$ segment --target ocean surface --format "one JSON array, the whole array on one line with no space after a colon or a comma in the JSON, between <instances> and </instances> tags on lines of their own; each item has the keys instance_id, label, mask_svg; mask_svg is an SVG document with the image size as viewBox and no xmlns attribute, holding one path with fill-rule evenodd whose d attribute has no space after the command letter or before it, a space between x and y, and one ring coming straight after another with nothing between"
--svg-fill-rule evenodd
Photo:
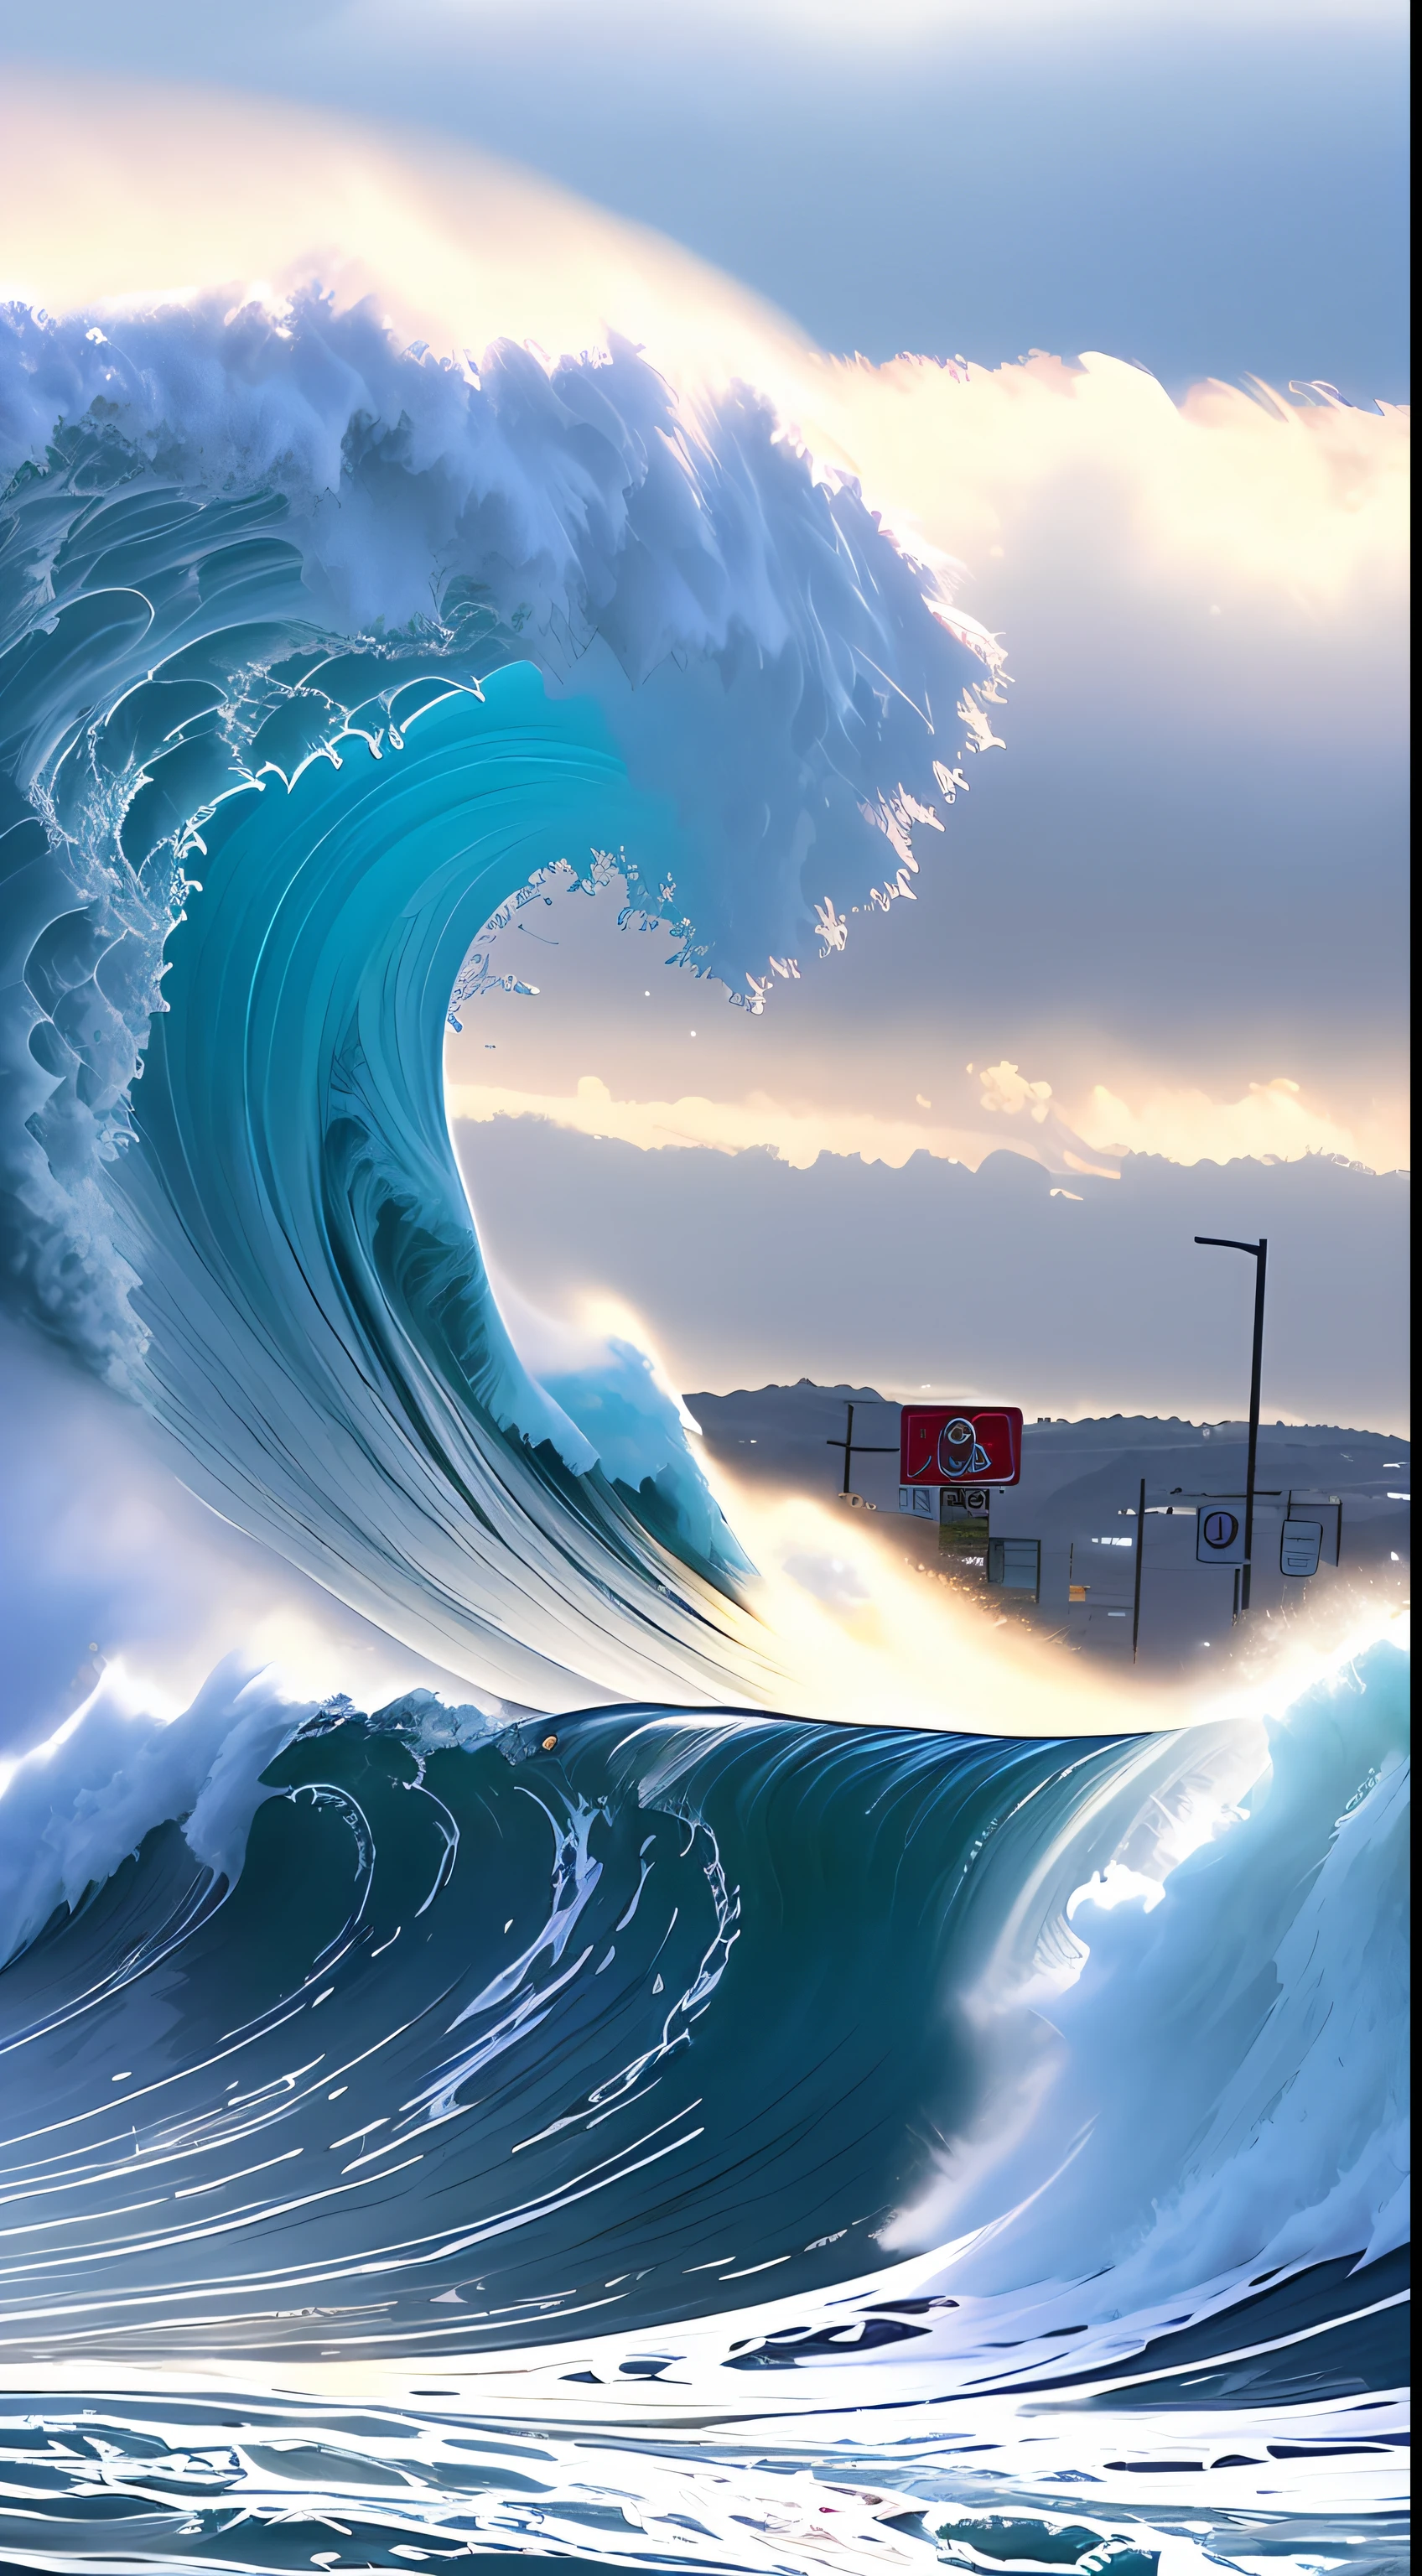
<instances>
[{"instance_id":1,"label":"ocean surface","mask_svg":"<svg viewBox=\"0 0 1422 2576\"><path fill-rule=\"evenodd\" d=\"M362 1637L444 1679L380 1696L358 1670L315 1696L236 1646L170 1705L123 1673L121 1624L44 1740L18 1736L0 1798L1 2564L96 2571L488 2564L736 2570L1390 2568L1401 2563L1406 2413L1405 1648L1388 1636L1289 1677L1269 1707L1144 1735L1071 1723L1018 1739L941 1726L831 1723L792 1691L749 1556L700 1474L676 1398L629 1340L535 1375L490 1288L443 1111L444 1030L511 972L501 934L556 870L625 880L631 914L675 922L674 956L754 1009L862 916L909 899L1003 710L1002 649L747 381L687 388L626 341L555 361L510 340L456 363L317 293L0 315L0 1143L7 1385L61 1373L81 1486L125 1408L245 1567L254 1544ZM7 1543L41 1564L41 1438L26 1428L7 1505ZM189 1583L160 1515L143 1547L150 1591Z\"/></svg>"}]
</instances>

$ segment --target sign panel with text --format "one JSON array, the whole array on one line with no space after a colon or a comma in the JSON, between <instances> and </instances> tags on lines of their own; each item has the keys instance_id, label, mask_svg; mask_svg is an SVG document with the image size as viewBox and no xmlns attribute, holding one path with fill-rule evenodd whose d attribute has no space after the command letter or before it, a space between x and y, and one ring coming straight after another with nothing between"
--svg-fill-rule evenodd
<instances>
[{"instance_id":1,"label":"sign panel with text","mask_svg":"<svg viewBox=\"0 0 1422 2576\"><path fill-rule=\"evenodd\" d=\"M1318 1572L1324 1535L1322 1521L1314 1518L1289 1517L1281 1524L1280 1569L1285 1576L1293 1578L1309 1578Z\"/></svg>"},{"instance_id":2,"label":"sign panel with text","mask_svg":"<svg viewBox=\"0 0 1422 2576\"><path fill-rule=\"evenodd\" d=\"M1198 1562L1238 1566L1244 1564L1244 1498L1205 1498L1198 1510L1196 1552ZM1256 1507L1256 1519L1262 1518Z\"/></svg>"},{"instance_id":3,"label":"sign panel with text","mask_svg":"<svg viewBox=\"0 0 1422 2576\"><path fill-rule=\"evenodd\" d=\"M977 1489L1015 1485L1021 1476L1023 1414L1017 1407L973 1408L940 1406L905 1406L901 1413L900 1482L903 1488L954 1486Z\"/></svg>"}]
</instances>

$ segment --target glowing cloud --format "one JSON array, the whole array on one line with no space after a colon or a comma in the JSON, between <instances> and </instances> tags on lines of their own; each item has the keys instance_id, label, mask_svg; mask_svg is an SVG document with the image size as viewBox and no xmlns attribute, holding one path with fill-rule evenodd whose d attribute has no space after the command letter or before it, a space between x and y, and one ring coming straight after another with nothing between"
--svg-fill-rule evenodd
<instances>
[{"instance_id":1,"label":"glowing cloud","mask_svg":"<svg viewBox=\"0 0 1422 2576\"><path fill-rule=\"evenodd\" d=\"M1115 358L1087 352L1077 364L1041 355L995 370L904 356L885 366L822 360L823 409L876 493L900 500L927 542L980 565L999 562L1015 588L1017 553L1029 540L1036 557L1082 536L1105 595L1198 613L1285 612L1294 630L1398 620L1406 602L1410 414L1393 406L1355 411L1321 388L1285 400L1268 389L1203 382L1178 404L1148 372Z\"/></svg>"},{"instance_id":2,"label":"glowing cloud","mask_svg":"<svg viewBox=\"0 0 1422 2576\"><path fill-rule=\"evenodd\" d=\"M917 1153L975 1169L1003 1146L1051 1170L1114 1179L1125 1154L1154 1154L1184 1165L1248 1157L1286 1162L1321 1152L1380 1171L1404 1167L1408 1141L1405 1121L1385 1108L1367 1122L1345 1119L1305 1100L1298 1084L1285 1077L1251 1085L1238 1100L1216 1099L1200 1088L1151 1086L1134 1108L1105 1085L1093 1085L1082 1107L1068 1112L1044 1081L1028 1082L1006 1061L981 1073L981 1113L958 1123L893 1118L855 1109L792 1107L760 1091L732 1101L686 1093L673 1099L616 1097L604 1079L587 1072L570 1093L453 1079L446 1086L448 1112L455 1125L484 1125L498 1118L536 1118L587 1137L617 1141L645 1151L700 1147L731 1155L761 1149L798 1170L810 1169L823 1153L901 1169Z\"/></svg>"},{"instance_id":3,"label":"glowing cloud","mask_svg":"<svg viewBox=\"0 0 1422 2576\"><path fill-rule=\"evenodd\" d=\"M181 302L218 288L271 307L318 281L341 312L369 298L402 342L426 341L440 355L478 354L503 333L553 353L583 350L605 325L648 343L691 385L741 369L772 388L793 370L805 345L790 323L709 266L656 235L603 214L547 182L426 134L417 151L376 127L267 99L260 106L170 84L88 83L8 70L0 121L0 295L55 312L110 303L123 310L158 296ZM135 184L137 171L163 172L163 186Z\"/></svg>"},{"instance_id":4,"label":"glowing cloud","mask_svg":"<svg viewBox=\"0 0 1422 2576\"><path fill-rule=\"evenodd\" d=\"M976 1166L993 1142L978 1131L881 1118L869 1113L838 1110L794 1110L759 1092L739 1102L722 1102L691 1094L671 1101L617 1099L599 1076L584 1074L571 1094L541 1093L456 1081L446 1088L449 1113L455 1122L485 1123L497 1117L537 1117L588 1136L613 1139L647 1150L700 1146L729 1154L766 1149L797 1169L809 1169L822 1153L859 1156L863 1161L900 1168L918 1151Z\"/></svg>"}]
</instances>

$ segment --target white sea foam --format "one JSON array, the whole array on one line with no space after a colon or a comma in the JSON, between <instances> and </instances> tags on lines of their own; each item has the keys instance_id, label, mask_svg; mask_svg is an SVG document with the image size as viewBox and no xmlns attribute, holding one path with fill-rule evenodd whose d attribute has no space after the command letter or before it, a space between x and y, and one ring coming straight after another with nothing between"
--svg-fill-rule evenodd
<instances>
[{"instance_id":1,"label":"white sea foam","mask_svg":"<svg viewBox=\"0 0 1422 2576\"><path fill-rule=\"evenodd\" d=\"M259 1774L311 1712L311 1703L295 1701L273 1673L252 1673L235 1654L219 1664L186 1710L154 1712L151 1694L117 1667L107 1670L80 1708L50 1738L9 1765L0 1788L0 1964L33 1940L61 1903L73 1910L88 1889L106 1880L157 1824L180 1819L195 1857L211 1872L233 1878L241 1868L250 1822L265 1794Z\"/></svg>"},{"instance_id":2,"label":"white sea foam","mask_svg":"<svg viewBox=\"0 0 1422 2576\"><path fill-rule=\"evenodd\" d=\"M1263 2272L1347 2256L1370 2262L1406 2240L1410 2098L1396 2037L1406 2018L1407 1952L1400 1903L1409 1812L1405 1655L1380 1644L1368 1656L1366 1680L1345 1663L1270 1723L1268 1759L1251 1787L1250 1728L1214 1753L1222 1787L1214 1832L1174 1859L1168 1801L1124 1843L1120 1887L1098 1880L1079 1889L1064 1910L1075 1944L1047 1943L1037 1975L1022 1986L996 1957L969 2008L985 2045L1004 2069L972 2134L944 2151L941 2182L889 2230L885 2241L905 2248L958 2239L953 2285L1009 2300L1030 2285L1073 2281L1089 2309L1095 2280L1108 2283L1106 2313L1130 2312ZM1139 1866L1163 1839L1166 1865Z\"/></svg>"}]
</instances>

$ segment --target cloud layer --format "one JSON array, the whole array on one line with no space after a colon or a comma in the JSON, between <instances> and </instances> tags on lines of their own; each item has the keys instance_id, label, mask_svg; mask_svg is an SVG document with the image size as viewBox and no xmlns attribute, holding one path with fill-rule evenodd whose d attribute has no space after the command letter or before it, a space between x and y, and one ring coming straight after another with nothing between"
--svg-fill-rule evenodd
<instances>
[{"instance_id":1,"label":"cloud layer","mask_svg":"<svg viewBox=\"0 0 1422 2576\"><path fill-rule=\"evenodd\" d=\"M646 1151L704 1148L727 1154L766 1150L793 1169L807 1170L824 1154L900 1170L918 1153L974 1169L1005 1145L1052 1173L1116 1177L1125 1154L1154 1155L1185 1165L1250 1157L1263 1162L1322 1154L1377 1170L1398 1167L1404 1141L1381 1124L1355 1131L1303 1100L1299 1085L1285 1078L1252 1085L1240 1100L1213 1100L1201 1089L1156 1089L1132 1106L1103 1085L1094 1086L1072 1120L1061 1113L1046 1082L1029 1085L1008 1061L982 1074L981 1117L959 1127L934 1122L931 1102L918 1094L919 1117L894 1119L850 1107L796 1108L760 1092L729 1102L690 1092L673 1100L616 1098L598 1075L583 1074L570 1093L528 1092L488 1082L454 1080L446 1088L450 1119L479 1126L501 1118L535 1118L593 1139L615 1140Z\"/></svg>"},{"instance_id":2,"label":"cloud layer","mask_svg":"<svg viewBox=\"0 0 1422 2576\"><path fill-rule=\"evenodd\" d=\"M927 1385L952 1398L1020 1402L1029 1414L1175 1413L1197 1420L1239 1419L1247 1397L1252 1288L1246 1262L1194 1249L1196 1232L1270 1240L1264 1414L1403 1432L1408 1420L1406 1248L1410 1195L1405 1178L1372 1176L1326 1160L1179 1167L1150 1157L1128 1159L1117 1182L1078 1176L1065 1185L1014 1152L992 1155L976 1173L920 1155L900 1171L827 1156L800 1172L764 1153L647 1153L523 1118L457 1129L466 1180L496 1276L544 1312L577 1314L595 1283L641 1317L677 1385L723 1389L812 1376L823 1383L869 1384L900 1398Z\"/></svg>"}]
</instances>

